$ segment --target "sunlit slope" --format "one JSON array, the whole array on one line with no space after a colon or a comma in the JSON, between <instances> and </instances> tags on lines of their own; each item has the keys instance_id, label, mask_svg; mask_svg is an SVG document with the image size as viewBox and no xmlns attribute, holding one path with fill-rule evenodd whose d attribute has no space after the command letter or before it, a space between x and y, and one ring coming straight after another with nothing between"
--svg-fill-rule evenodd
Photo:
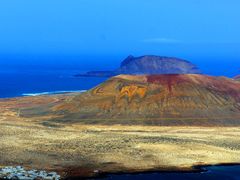
<instances>
[{"instance_id":1,"label":"sunlit slope","mask_svg":"<svg viewBox=\"0 0 240 180\"><path fill-rule=\"evenodd\" d=\"M215 77L200 75L161 75L139 76L121 75L114 77L85 93L73 97L63 102L56 105L51 108L51 112L60 116L52 120L56 122L64 122L69 123L73 122L92 123L115 124L142 124L165 125L229 125L240 124L240 83L236 81L223 77Z\"/></svg>"}]
</instances>

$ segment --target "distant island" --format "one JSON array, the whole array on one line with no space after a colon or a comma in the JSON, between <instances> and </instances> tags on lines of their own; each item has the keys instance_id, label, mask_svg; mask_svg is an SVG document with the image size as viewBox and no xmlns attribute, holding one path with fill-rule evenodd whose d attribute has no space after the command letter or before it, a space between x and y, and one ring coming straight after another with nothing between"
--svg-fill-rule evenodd
<instances>
[{"instance_id":1,"label":"distant island","mask_svg":"<svg viewBox=\"0 0 240 180\"><path fill-rule=\"evenodd\" d=\"M200 74L201 72L197 66L186 60L181 59L172 57L160 56L151 55L136 57L135 57L131 55L124 60L123 61L118 69L111 71L90 71L86 73L82 74L78 74L74 76L77 77L110 77L115 76L121 74L131 74L135 75L146 74Z\"/></svg>"}]
</instances>

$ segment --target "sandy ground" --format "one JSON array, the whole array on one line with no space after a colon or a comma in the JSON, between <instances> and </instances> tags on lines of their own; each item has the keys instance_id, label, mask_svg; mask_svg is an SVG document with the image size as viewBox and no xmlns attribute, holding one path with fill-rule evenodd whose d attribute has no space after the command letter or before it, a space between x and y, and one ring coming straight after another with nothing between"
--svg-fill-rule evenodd
<instances>
[{"instance_id":1,"label":"sandy ground","mask_svg":"<svg viewBox=\"0 0 240 180\"><path fill-rule=\"evenodd\" d=\"M59 102L69 97L65 95L40 97L5 99L0 100L0 166L15 166L20 165L30 169L51 170L58 171L63 177L72 176L90 176L97 175L101 172L128 172L156 170L190 170L197 165L202 165L228 163L240 163L240 127L186 127L134 126L112 125L111 126L71 124L58 123L54 124L42 123L49 119L48 115L40 117L20 117L18 109L36 106L43 104L49 104Z\"/></svg>"},{"instance_id":2,"label":"sandy ground","mask_svg":"<svg viewBox=\"0 0 240 180\"><path fill-rule=\"evenodd\" d=\"M75 124L56 127L43 126L38 120L18 118L16 114L9 112L1 113L0 124L0 166L22 165L27 168L32 168L58 171L62 176L72 176L76 175L83 176L90 176L100 172L120 172L156 170L188 170L197 165L228 163L240 163L240 127L221 127L217 128L199 127L171 127L137 126L123 126L119 125L107 126L100 126Z\"/></svg>"}]
</instances>

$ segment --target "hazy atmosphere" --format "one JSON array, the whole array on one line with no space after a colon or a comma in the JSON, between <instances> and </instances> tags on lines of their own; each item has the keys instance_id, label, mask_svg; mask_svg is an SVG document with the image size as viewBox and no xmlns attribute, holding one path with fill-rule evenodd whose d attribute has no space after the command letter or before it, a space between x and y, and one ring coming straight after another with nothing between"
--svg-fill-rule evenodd
<instances>
[{"instance_id":1,"label":"hazy atmosphere","mask_svg":"<svg viewBox=\"0 0 240 180\"><path fill-rule=\"evenodd\" d=\"M1 2L0 11L0 20L1 24L0 33L0 61L1 69L6 68L11 68L20 70L26 67L33 69L76 69L81 71L92 70L106 70L116 68L123 59L130 54L137 56L149 54L179 57L185 59L189 60L198 65L203 72L216 75L222 75L233 76L239 73L240 64L239 55L240 35L239 37L240 27L239 21L240 13L239 9L240 3L238 0L221 1L214 0L210 1L206 0L174 0L170 1L166 0L130 0L113 1L109 0L100 1L94 0L72 0L68 1L60 0L43 0L39 1L25 0L19 1L9 0ZM219 68L209 68L214 66Z\"/></svg>"},{"instance_id":2,"label":"hazy atmosphere","mask_svg":"<svg viewBox=\"0 0 240 180\"><path fill-rule=\"evenodd\" d=\"M154 180L158 179L169 180L240 180L240 29L240 0L4 0L0 1L0 179L49 180L72 180L81 179L104 180Z\"/></svg>"}]
</instances>

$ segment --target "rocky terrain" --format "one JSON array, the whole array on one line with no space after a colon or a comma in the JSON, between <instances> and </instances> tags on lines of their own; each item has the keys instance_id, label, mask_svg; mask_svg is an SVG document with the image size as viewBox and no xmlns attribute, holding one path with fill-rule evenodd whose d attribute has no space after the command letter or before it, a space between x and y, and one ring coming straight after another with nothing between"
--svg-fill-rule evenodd
<instances>
[{"instance_id":1,"label":"rocky terrain","mask_svg":"<svg viewBox=\"0 0 240 180\"><path fill-rule=\"evenodd\" d=\"M188 74L190 75L143 75L139 76L123 75L117 76L82 94L77 93L6 99L0 99L0 167L3 175L6 171L10 171L10 175L14 175L16 166L20 165L25 167L28 171L20 169L21 173L28 175L38 175L38 172L32 172L31 169L44 169L46 173L40 173L47 177L50 172L55 172L63 178L74 177L86 177L99 176L106 173L125 172L160 171L194 171L196 166L201 165L231 163L240 163L240 157L239 97L240 82L223 77L216 77Z\"/></svg>"},{"instance_id":2,"label":"rocky terrain","mask_svg":"<svg viewBox=\"0 0 240 180\"><path fill-rule=\"evenodd\" d=\"M142 75L138 76L124 75L117 76L112 78L83 94L77 95L59 103L53 105L46 108L41 106L34 108L26 108L21 111L20 116L25 117L30 117L32 116L39 117L43 114L50 114L55 117L46 121L48 123L73 123L96 124L108 124L157 125L175 125L220 126L233 126L240 125L240 82L224 77L216 77L192 74L186 75Z\"/></svg>"},{"instance_id":3,"label":"rocky terrain","mask_svg":"<svg viewBox=\"0 0 240 180\"><path fill-rule=\"evenodd\" d=\"M130 55L122 62L120 67L117 69L113 71L91 71L84 74L79 74L75 76L79 77L77 76L98 77L109 77L121 74L200 74L200 70L195 65L188 61L177 58L172 57L158 56L149 55L147 56L135 57Z\"/></svg>"},{"instance_id":4,"label":"rocky terrain","mask_svg":"<svg viewBox=\"0 0 240 180\"><path fill-rule=\"evenodd\" d=\"M55 180L60 180L60 176L55 172L49 172L49 173L45 171L31 170L26 170L22 167L21 166L18 166L14 167L8 167L0 168L0 179L19 180Z\"/></svg>"},{"instance_id":5,"label":"rocky terrain","mask_svg":"<svg viewBox=\"0 0 240 180\"><path fill-rule=\"evenodd\" d=\"M194 74L182 75L121 75L113 77L94 88L82 94L76 93L5 99L0 99L0 157L1 177L11 177L16 175L32 177L41 175L50 179L58 174L63 178L79 176L83 177L98 176L103 173L122 172L132 172L158 170L194 170L194 166L199 165L227 163L240 163L240 149L239 144L240 126L240 82L224 77L216 77ZM14 166L22 165L29 171ZM34 169L43 169L46 171L34 171ZM55 174L46 172L57 172Z\"/></svg>"},{"instance_id":6,"label":"rocky terrain","mask_svg":"<svg viewBox=\"0 0 240 180\"><path fill-rule=\"evenodd\" d=\"M60 175L62 179L79 176L83 177L98 176L105 173L126 172L161 171L193 171L195 165L201 165L227 163L240 163L240 128L236 127L178 127L174 126L170 127L154 126L126 126L114 125L110 126L94 125L85 125L75 124L67 125L63 124L58 126L53 127L46 124L42 124L43 119L25 118L11 118L0 120L0 167L16 166L20 164L28 169L43 169L48 172L56 172Z\"/></svg>"}]
</instances>

